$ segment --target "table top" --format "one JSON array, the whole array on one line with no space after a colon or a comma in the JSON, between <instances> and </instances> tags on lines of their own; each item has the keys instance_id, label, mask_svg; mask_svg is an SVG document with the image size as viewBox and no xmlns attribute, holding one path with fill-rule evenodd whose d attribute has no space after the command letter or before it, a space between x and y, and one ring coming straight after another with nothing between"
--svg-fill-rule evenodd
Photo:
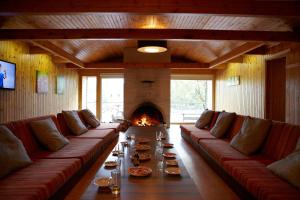
<instances>
[{"instance_id":1,"label":"table top","mask_svg":"<svg viewBox=\"0 0 300 200\"><path fill-rule=\"evenodd\" d=\"M110 199L122 199L126 200L149 199L173 199L195 200L193 199L202 200L194 182L191 178L183 164L176 150L176 147L172 148L159 148L159 141L156 141L156 131L163 131L168 135L168 132L162 127L135 127L133 126L128 129L123 137L120 136L119 142L124 141L128 141L130 147L125 147L124 153L124 157L122 157L121 168L121 191L119 195L115 195L110 192L102 192L92 181L81 198L83 200L95 200L99 199L103 200ZM138 138L147 138L151 141L146 145L150 145L151 149L145 152L151 154L151 160L147 161L141 162L140 166L146 166L152 168L152 175L145 177L133 177L128 174L128 168L133 167L133 163L131 162L130 155L134 152L133 148ZM169 175L164 172L166 166L165 161L168 160L164 158L163 162L159 162L162 160L161 151L176 153L176 160L178 161L178 165L181 171L181 175ZM94 179L106 176L110 176L112 169L108 169L102 166L98 171ZM118 158L110 154L106 160L107 161L112 161ZM126 140L126 135L135 136L135 140ZM167 136L166 140L162 140L162 143L168 143L168 136Z\"/></svg>"}]
</instances>

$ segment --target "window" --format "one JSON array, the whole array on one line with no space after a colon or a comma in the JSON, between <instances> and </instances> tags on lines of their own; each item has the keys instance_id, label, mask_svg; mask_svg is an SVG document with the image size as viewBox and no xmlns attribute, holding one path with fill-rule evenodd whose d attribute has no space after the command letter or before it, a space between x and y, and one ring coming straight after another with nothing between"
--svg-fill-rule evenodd
<instances>
[{"instance_id":1,"label":"window","mask_svg":"<svg viewBox=\"0 0 300 200\"><path fill-rule=\"evenodd\" d=\"M207 108L212 110L212 77L202 76L172 76L171 85L171 123L194 122L198 119L203 110Z\"/></svg>"},{"instance_id":2,"label":"window","mask_svg":"<svg viewBox=\"0 0 300 200\"><path fill-rule=\"evenodd\" d=\"M120 75L113 75L115 76L105 75L107 76L102 76L101 89L101 121L106 122L112 122L116 120L117 119L123 119L124 101L124 78Z\"/></svg>"},{"instance_id":3,"label":"window","mask_svg":"<svg viewBox=\"0 0 300 200\"><path fill-rule=\"evenodd\" d=\"M97 94L97 77L95 76L83 76L82 79L82 109L88 109L96 115L96 106L97 98L96 100Z\"/></svg>"}]
</instances>

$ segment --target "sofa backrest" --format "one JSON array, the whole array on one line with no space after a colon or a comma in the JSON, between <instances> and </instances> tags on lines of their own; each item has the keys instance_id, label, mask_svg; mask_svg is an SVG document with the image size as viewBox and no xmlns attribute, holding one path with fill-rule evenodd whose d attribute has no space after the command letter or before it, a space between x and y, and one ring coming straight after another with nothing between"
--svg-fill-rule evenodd
<instances>
[{"instance_id":1,"label":"sofa backrest","mask_svg":"<svg viewBox=\"0 0 300 200\"><path fill-rule=\"evenodd\" d=\"M279 160L285 157L289 154L293 152L296 146L297 141L300 136L300 126L290 124L281 122L273 121L272 120L272 124L265 142L262 148L262 154L263 154L275 160Z\"/></svg>"},{"instance_id":2,"label":"sofa backrest","mask_svg":"<svg viewBox=\"0 0 300 200\"><path fill-rule=\"evenodd\" d=\"M227 131L225 137L225 139L231 140L240 130L246 117L242 115L236 115L231 125Z\"/></svg>"},{"instance_id":3,"label":"sofa backrest","mask_svg":"<svg viewBox=\"0 0 300 200\"><path fill-rule=\"evenodd\" d=\"M48 115L46 116L36 117L22 120L14 121L10 123L10 127L9 127L18 138L22 141L25 148L27 152L30 157L35 153L42 150L45 150L41 144L39 143L32 130L29 124L33 121L41 120L51 118L60 132L60 128L57 119L55 115Z\"/></svg>"},{"instance_id":4,"label":"sofa backrest","mask_svg":"<svg viewBox=\"0 0 300 200\"><path fill-rule=\"evenodd\" d=\"M215 124L220 113L221 112L215 111L213 117L209 126L208 130L211 130Z\"/></svg>"},{"instance_id":5,"label":"sofa backrest","mask_svg":"<svg viewBox=\"0 0 300 200\"><path fill-rule=\"evenodd\" d=\"M68 127L66 122L62 113L58 113L57 115L57 119L60 127L61 129L61 133L65 136L72 136L72 133L70 128Z\"/></svg>"}]
</instances>

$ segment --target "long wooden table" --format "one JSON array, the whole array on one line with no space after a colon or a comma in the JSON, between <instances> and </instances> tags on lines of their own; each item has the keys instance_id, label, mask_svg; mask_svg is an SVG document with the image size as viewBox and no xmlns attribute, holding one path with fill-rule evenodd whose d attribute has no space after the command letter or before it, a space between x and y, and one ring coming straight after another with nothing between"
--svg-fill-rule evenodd
<instances>
[{"instance_id":1,"label":"long wooden table","mask_svg":"<svg viewBox=\"0 0 300 200\"><path fill-rule=\"evenodd\" d=\"M193 199L201 200L201 197L194 183L183 164L175 148L167 149L163 148L163 152L172 152L177 154L176 156L181 172L181 176L164 174L165 162L162 169L158 159L157 150L156 131L164 131L164 127L130 127L119 141L125 141L126 139L125 135L135 135L135 140L141 137L148 138L152 141L147 144L151 146L151 150L145 151L151 154L152 157L150 161L141 162L141 165L149 167L152 169L152 174L147 177L133 177L128 174L128 168L133 166L129 154L133 152L134 141L127 140L131 146L125 148L124 155L121 166L121 192L119 195L115 195L109 192L107 193L101 191L92 181L81 198L83 200L104 200L109 199L140 200L165 199L163 200L171 199L177 200L181 199L188 200L195 200ZM112 169L108 169L103 166L98 170L95 179L104 176L110 176ZM106 161L116 160L118 158L110 154ZM168 138L162 142L168 142Z\"/></svg>"}]
</instances>

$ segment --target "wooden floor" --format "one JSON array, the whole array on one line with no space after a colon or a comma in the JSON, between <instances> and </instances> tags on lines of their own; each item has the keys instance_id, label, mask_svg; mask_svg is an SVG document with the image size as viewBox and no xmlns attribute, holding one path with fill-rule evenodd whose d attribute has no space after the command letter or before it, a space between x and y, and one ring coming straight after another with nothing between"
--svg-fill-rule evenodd
<instances>
[{"instance_id":1,"label":"wooden floor","mask_svg":"<svg viewBox=\"0 0 300 200\"><path fill-rule=\"evenodd\" d=\"M169 131L170 139L172 143L174 143L176 149L179 154L188 172L194 181L203 199L208 200L220 200L218 199L227 200L237 200L239 199L235 194L217 174L211 169L197 152L185 141L181 137L180 132L179 125L172 125ZM70 193L64 200L75 200L80 198L85 189L90 183L93 179L97 171L101 165L108 152L106 152L101 156L91 168L83 177L73 189ZM120 132L120 138L123 138L124 133Z\"/></svg>"}]
</instances>

